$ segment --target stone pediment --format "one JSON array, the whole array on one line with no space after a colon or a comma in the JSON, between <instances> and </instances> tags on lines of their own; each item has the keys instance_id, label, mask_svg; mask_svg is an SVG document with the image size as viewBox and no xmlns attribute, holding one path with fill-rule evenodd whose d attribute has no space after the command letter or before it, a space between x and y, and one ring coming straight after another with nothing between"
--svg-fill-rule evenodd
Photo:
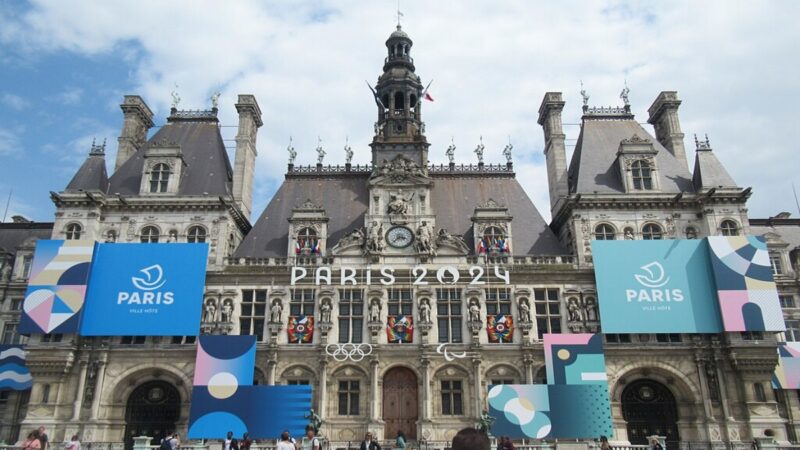
<instances>
[{"instance_id":1,"label":"stone pediment","mask_svg":"<svg viewBox=\"0 0 800 450\"><path fill-rule=\"evenodd\" d=\"M427 169L421 167L413 161L403 155L398 155L390 161L385 160L375 167L369 181L370 185L396 185L400 184L409 185L430 185L431 181L427 173Z\"/></svg>"}]
</instances>

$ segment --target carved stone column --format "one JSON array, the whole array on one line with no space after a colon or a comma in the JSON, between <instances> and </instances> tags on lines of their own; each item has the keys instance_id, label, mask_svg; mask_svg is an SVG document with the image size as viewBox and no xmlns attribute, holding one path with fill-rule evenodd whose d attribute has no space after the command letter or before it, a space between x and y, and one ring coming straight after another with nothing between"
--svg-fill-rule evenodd
<instances>
[{"instance_id":1,"label":"carved stone column","mask_svg":"<svg viewBox=\"0 0 800 450\"><path fill-rule=\"evenodd\" d=\"M277 361L273 360L270 360L267 365L268 367L267 380L267 384L270 385L275 385L276 381L276 375Z\"/></svg>"},{"instance_id":2,"label":"carved stone column","mask_svg":"<svg viewBox=\"0 0 800 450\"><path fill-rule=\"evenodd\" d=\"M85 385L85 381L87 372L88 364L88 360L83 359L79 362L80 366L80 372L79 376L75 402L73 406L72 418L71 421L75 422L80 420L80 412L82 407Z\"/></svg>"},{"instance_id":3,"label":"carved stone column","mask_svg":"<svg viewBox=\"0 0 800 450\"><path fill-rule=\"evenodd\" d=\"M481 416L483 403L482 400L483 399L481 370L481 360L477 358L472 359L473 369L473 375L475 384L474 389L475 389L474 396L475 401L474 416L477 418Z\"/></svg>"},{"instance_id":4,"label":"carved stone column","mask_svg":"<svg viewBox=\"0 0 800 450\"><path fill-rule=\"evenodd\" d=\"M532 354L525 354L523 357L523 362L525 370L525 384L533 384L533 362L534 362Z\"/></svg>"},{"instance_id":5,"label":"carved stone column","mask_svg":"<svg viewBox=\"0 0 800 450\"><path fill-rule=\"evenodd\" d=\"M378 357L373 357L370 361L370 398L373 400L369 402L370 408L369 412L371 421L376 423L379 419L378 414L378 403L377 399L379 398L378 391L379 365Z\"/></svg>"},{"instance_id":6,"label":"carved stone column","mask_svg":"<svg viewBox=\"0 0 800 450\"><path fill-rule=\"evenodd\" d=\"M328 362L323 355L320 361L319 378L319 401L318 406L319 416L326 419L327 399L328 370L327 372Z\"/></svg>"},{"instance_id":7,"label":"carved stone column","mask_svg":"<svg viewBox=\"0 0 800 450\"><path fill-rule=\"evenodd\" d=\"M705 416L705 423L707 436L710 441L716 441L720 440L719 429L712 430L715 426L711 424L716 420L713 416L713 412L710 398L710 394L705 374L704 367L705 359L698 354L695 354L696 369L700 384Z\"/></svg>"},{"instance_id":8,"label":"carved stone column","mask_svg":"<svg viewBox=\"0 0 800 450\"><path fill-rule=\"evenodd\" d=\"M103 390L104 377L106 368L106 356L104 355L98 362L97 360L98 368L96 378L95 392L92 401L90 420L96 420L98 416L99 412L100 399L102 394Z\"/></svg>"}]
</instances>

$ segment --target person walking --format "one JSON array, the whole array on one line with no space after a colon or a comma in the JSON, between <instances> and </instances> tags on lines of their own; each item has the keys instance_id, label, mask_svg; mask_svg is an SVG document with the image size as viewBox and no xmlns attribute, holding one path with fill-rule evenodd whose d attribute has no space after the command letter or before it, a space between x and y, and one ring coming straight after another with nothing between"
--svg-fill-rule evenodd
<instances>
[{"instance_id":1,"label":"person walking","mask_svg":"<svg viewBox=\"0 0 800 450\"><path fill-rule=\"evenodd\" d=\"M249 437L249 433L245 432L243 435L242 439L239 444L239 449L242 450L250 450L251 444L252 446L252 441Z\"/></svg>"},{"instance_id":2,"label":"person walking","mask_svg":"<svg viewBox=\"0 0 800 450\"><path fill-rule=\"evenodd\" d=\"M70 441L65 445L65 450L80 450L81 446L79 439L77 434L72 436Z\"/></svg>"},{"instance_id":3,"label":"person walking","mask_svg":"<svg viewBox=\"0 0 800 450\"><path fill-rule=\"evenodd\" d=\"M321 448L319 441L315 434L316 434L314 427L309 424L306 428L306 436L303 437L301 444L301 450L320 450Z\"/></svg>"},{"instance_id":4,"label":"person walking","mask_svg":"<svg viewBox=\"0 0 800 450\"><path fill-rule=\"evenodd\" d=\"M41 425L38 429L38 436L40 443L40 448L43 450L49 450L49 441L48 436L45 431L45 427Z\"/></svg>"},{"instance_id":5,"label":"person walking","mask_svg":"<svg viewBox=\"0 0 800 450\"><path fill-rule=\"evenodd\" d=\"M406 448L406 439L404 434L402 431L398 430L396 438L396 447L395 445L396 450L405 450Z\"/></svg>"},{"instance_id":6,"label":"person walking","mask_svg":"<svg viewBox=\"0 0 800 450\"><path fill-rule=\"evenodd\" d=\"M282 433L278 442L276 446L276 450L298 450L296 443L292 439L288 430L284 430Z\"/></svg>"},{"instance_id":7,"label":"person walking","mask_svg":"<svg viewBox=\"0 0 800 450\"><path fill-rule=\"evenodd\" d=\"M37 450L41 448L41 444L37 430L33 430L27 437L26 440L22 442L21 446L23 450Z\"/></svg>"},{"instance_id":8,"label":"person walking","mask_svg":"<svg viewBox=\"0 0 800 450\"><path fill-rule=\"evenodd\" d=\"M228 430L226 438L223 442L222 446L222 450L239 450L239 444L237 439L233 437L233 432Z\"/></svg>"},{"instance_id":9,"label":"person walking","mask_svg":"<svg viewBox=\"0 0 800 450\"><path fill-rule=\"evenodd\" d=\"M360 446L360 450L381 450L381 446L378 442L374 440L372 432L366 432L365 437Z\"/></svg>"}]
</instances>

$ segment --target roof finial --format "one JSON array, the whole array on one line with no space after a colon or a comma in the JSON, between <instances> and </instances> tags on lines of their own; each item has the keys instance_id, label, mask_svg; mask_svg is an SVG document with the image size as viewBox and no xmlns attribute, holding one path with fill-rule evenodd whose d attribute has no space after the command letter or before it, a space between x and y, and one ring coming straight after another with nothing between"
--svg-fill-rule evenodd
<instances>
[{"instance_id":1,"label":"roof finial","mask_svg":"<svg viewBox=\"0 0 800 450\"><path fill-rule=\"evenodd\" d=\"M292 144L292 136L290 136L289 143L287 147L287 151L289 154L289 159L288 164L293 166L297 153Z\"/></svg>"},{"instance_id":2,"label":"roof finial","mask_svg":"<svg viewBox=\"0 0 800 450\"><path fill-rule=\"evenodd\" d=\"M711 148L708 136L709 135L705 134L705 140L703 141L699 140L696 134L694 134L694 137L696 146L696 150L710 150Z\"/></svg>"},{"instance_id":3,"label":"roof finial","mask_svg":"<svg viewBox=\"0 0 800 450\"><path fill-rule=\"evenodd\" d=\"M584 107L588 107L589 96L584 88L584 85L581 79L580 82L581 88L580 93L582 97Z\"/></svg>"},{"instance_id":4,"label":"roof finial","mask_svg":"<svg viewBox=\"0 0 800 450\"><path fill-rule=\"evenodd\" d=\"M400 0L398 0L397 7L397 30L401 30L401 17L404 17L404 14L401 12L400 7Z\"/></svg>"},{"instance_id":5,"label":"roof finial","mask_svg":"<svg viewBox=\"0 0 800 450\"><path fill-rule=\"evenodd\" d=\"M177 83L175 83L173 91L171 93L172 101L171 108L173 109L177 109L181 99L177 91L178 91L178 87L179 87Z\"/></svg>"},{"instance_id":6,"label":"roof finial","mask_svg":"<svg viewBox=\"0 0 800 450\"><path fill-rule=\"evenodd\" d=\"M96 140L94 137L91 145L90 154L91 155L103 155L105 151L106 143L106 139L104 138L103 142L100 146L96 144Z\"/></svg>"},{"instance_id":7,"label":"roof finial","mask_svg":"<svg viewBox=\"0 0 800 450\"><path fill-rule=\"evenodd\" d=\"M627 80L625 80L623 89L621 92L620 97L623 101L624 102L624 106L628 106L630 105L629 100L628 93L629 95L630 90L627 85Z\"/></svg>"}]
</instances>

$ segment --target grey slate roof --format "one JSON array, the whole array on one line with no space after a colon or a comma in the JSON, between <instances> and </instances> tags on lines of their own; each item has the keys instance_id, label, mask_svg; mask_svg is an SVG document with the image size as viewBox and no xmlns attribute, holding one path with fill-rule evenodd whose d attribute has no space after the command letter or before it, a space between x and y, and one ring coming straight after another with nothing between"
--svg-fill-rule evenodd
<instances>
[{"instance_id":1,"label":"grey slate roof","mask_svg":"<svg viewBox=\"0 0 800 450\"><path fill-rule=\"evenodd\" d=\"M697 149L693 177L693 183L696 190L707 189L722 187L737 187L736 183L718 159L712 150L708 149Z\"/></svg>"},{"instance_id":2,"label":"grey slate roof","mask_svg":"<svg viewBox=\"0 0 800 450\"><path fill-rule=\"evenodd\" d=\"M54 224L51 222L32 222L28 223L0 223L0 249L9 252L13 252L27 240L32 237L39 239L48 239L51 237Z\"/></svg>"},{"instance_id":3,"label":"grey slate roof","mask_svg":"<svg viewBox=\"0 0 800 450\"><path fill-rule=\"evenodd\" d=\"M789 250L800 247L800 219L776 219L772 220L766 219L751 219L750 228L750 234L762 236L768 233L774 233L779 235L782 241L788 244Z\"/></svg>"},{"instance_id":4,"label":"grey slate roof","mask_svg":"<svg viewBox=\"0 0 800 450\"><path fill-rule=\"evenodd\" d=\"M144 160L143 156L147 148L159 141L174 142L180 145L185 163L177 195L226 195L231 192L232 170L216 120L210 121L172 120L162 128L109 178L110 186L108 190L109 194L139 195Z\"/></svg>"},{"instance_id":5,"label":"grey slate roof","mask_svg":"<svg viewBox=\"0 0 800 450\"><path fill-rule=\"evenodd\" d=\"M624 185L616 164L616 154L623 139L629 139L635 134L642 138L650 139L657 151L656 161L661 191L667 193L694 192L691 173L679 161L636 121L631 119L619 119L607 120L585 119L568 170L570 193L625 193Z\"/></svg>"},{"instance_id":6,"label":"grey slate roof","mask_svg":"<svg viewBox=\"0 0 800 450\"><path fill-rule=\"evenodd\" d=\"M367 174L342 177L315 178L305 177L288 177L278 190L259 219L235 252L234 257L286 257L288 249L288 220L291 215L291 210L308 199L324 208L329 219L327 248L332 248L340 238L355 228L362 227L369 203L368 178ZM475 207L491 198L508 206L512 219L513 251L515 255L559 255L568 253L561 245L515 178L488 175L482 176L433 176L434 183L431 192L431 205L437 215L437 227L447 228L451 234L463 236L469 248L475 248L472 236L471 220Z\"/></svg>"},{"instance_id":7,"label":"grey slate roof","mask_svg":"<svg viewBox=\"0 0 800 450\"><path fill-rule=\"evenodd\" d=\"M95 191L99 191L106 193L109 186L109 181L107 173L105 159L103 153L90 153L90 154L76 173L66 188L66 192Z\"/></svg>"}]
</instances>

